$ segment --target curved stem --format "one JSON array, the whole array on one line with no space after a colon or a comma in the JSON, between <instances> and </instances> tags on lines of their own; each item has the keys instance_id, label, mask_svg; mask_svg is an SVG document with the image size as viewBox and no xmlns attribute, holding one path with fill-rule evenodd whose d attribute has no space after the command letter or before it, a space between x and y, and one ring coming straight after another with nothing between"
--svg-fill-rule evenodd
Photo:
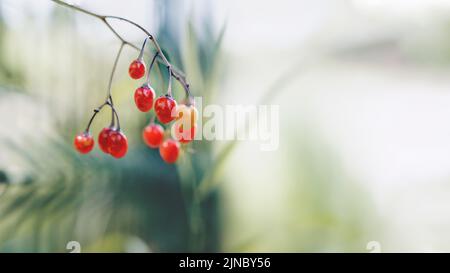
<instances>
[{"instance_id":1,"label":"curved stem","mask_svg":"<svg viewBox=\"0 0 450 273\"><path fill-rule=\"evenodd\" d=\"M115 116L113 111L111 111L111 121L109 127L112 128L115 126ZM114 106L112 96L110 96L109 99L110 105L113 106Z\"/></svg>"},{"instance_id":2,"label":"curved stem","mask_svg":"<svg viewBox=\"0 0 450 273\"><path fill-rule=\"evenodd\" d=\"M144 55L145 46L149 38L148 36L147 39L146 37L142 45L140 52L138 56L138 60L142 60Z\"/></svg>"},{"instance_id":3,"label":"curved stem","mask_svg":"<svg viewBox=\"0 0 450 273\"><path fill-rule=\"evenodd\" d=\"M105 15L101 15L85 9L75 5L66 3L66 2L59 0L50 0L58 4L64 6L97 18L102 21L121 42L137 50L140 50L140 48L132 43L124 39L110 24L107 19L114 19L126 22L136 27L146 34L153 44L155 48L158 53L159 57L158 61L163 62L167 66L171 68L171 73L174 78L179 82L184 89L188 96L192 97L189 90L189 86L183 73L175 68L168 60L162 51L157 41L153 35L148 32L145 28L138 24L128 19L121 17L117 16Z\"/></svg>"},{"instance_id":4,"label":"curved stem","mask_svg":"<svg viewBox=\"0 0 450 273\"><path fill-rule=\"evenodd\" d=\"M84 132L87 133L89 133L90 127L95 117L99 111L94 110L94 113L91 117L86 128Z\"/></svg>"},{"instance_id":5,"label":"curved stem","mask_svg":"<svg viewBox=\"0 0 450 273\"><path fill-rule=\"evenodd\" d=\"M95 109L94 108L94 113L91 117L85 130L85 133L88 133L90 129L90 127L97 114L101 111L104 106L108 104L109 106L109 104L110 103L106 102L104 103Z\"/></svg>"},{"instance_id":6,"label":"curved stem","mask_svg":"<svg viewBox=\"0 0 450 273\"><path fill-rule=\"evenodd\" d=\"M167 94L170 96L172 96L172 76L171 69L172 68L168 67L169 73L168 71L169 76L168 81L168 85Z\"/></svg>"},{"instance_id":7,"label":"curved stem","mask_svg":"<svg viewBox=\"0 0 450 273\"><path fill-rule=\"evenodd\" d=\"M105 16L100 15L82 8L72 4L67 3L63 1L57 0L51 0L54 2L60 5L65 6L69 8L71 8L78 11L95 17L101 19L103 19Z\"/></svg>"},{"instance_id":8,"label":"curved stem","mask_svg":"<svg viewBox=\"0 0 450 273\"><path fill-rule=\"evenodd\" d=\"M113 102L111 94L112 83L115 71L117 67L118 61L122 52L123 48L125 44L122 42L117 53L110 76L107 90L107 94L106 98L105 103L109 102L111 106L113 106ZM111 117L110 127L114 127L115 123L115 116L113 111L112 110Z\"/></svg>"},{"instance_id":9,"label":"curved stem","mask_svg":"<svg viewBox=\"0 0 450 273\"><path fill-rule=\"evenodd\" d=\"M159 75L159 78L162 80L160 81L161 87L160 85L162 91L163 90L164 90L165 85L164 84L164 77L162 73L161 69L159 65L157 65L156 68Z\"/></svg>"},{"instance_id":10,"label":"curved stem","mask_svg":"<svg viewBox=\"0 0 450 273\"><path fill-rule=\"evenodd\" d=\"M113 105L109 104L112 110L113 114L114 114L117 121L117 130L119 130L119 132L121 128L120 124L120 120L117 112Z\"/></svg>"},{"instance_id":11,"label":"curved stem","mask_svg":"<svg viewBox=\"0 0 450 273\"><path fill-rule=\"evenodd\" d=\"M109 82L108 85L106 100L107 102L111 97L111 91L112 83L114 75L118 62L120 56L123 48L125 44L122 42L116 56L113 66L110 76Z\"/></svg>"},{"instance_id":12,"label":"curved stem","mask_svg":"<svg viewBox=\"0 0 450 273\"><path fill-rule=\"evenodd\" d=\"M150 65L148 69L146 80L147 85L150 85L150 74L156 59L160 53L156 52L151 61Z\"/></svg>"},{"instance_id":13,"label":"curved stem","mask_svg":"<svg viewBox=\"0 0 450 273\"><path fill-rule=\"evenodd\" d=\"M112 111L112 115L110 127L113 127L115 122L115 118L117 119L118 125L120 129L119 119L115 110L113 106L113 103L111 93L112 83L114 75L120 55L124 46L124 43L121 43L121 45L117 53L113 66L110 76L108 85L107 89L107 93L105 101L102 105L95 109L94 108L94 113L91 117L86 128L85 132L88 132L92 123L96 116L101 110L105 105L109 105L111 107Z\"/></svg>"},{"instance_id":14,"label":"curved stem","mask_svg":"<svg viewBox=\"0 0 450 273\"><path fill-rule=\"evenodd\" d=\"M158 42L157 41L152 34L151 34L144 28L138 24L128 19L121 17L108 15L103 17L105 20L110 19L115 19L123 21L128 23L138 28L145 33L152 42L154 45L157 51L159 52L162 59L167 66L171 66L170 62L167 59L161 49Z\"/></svg>"}]
</instances>

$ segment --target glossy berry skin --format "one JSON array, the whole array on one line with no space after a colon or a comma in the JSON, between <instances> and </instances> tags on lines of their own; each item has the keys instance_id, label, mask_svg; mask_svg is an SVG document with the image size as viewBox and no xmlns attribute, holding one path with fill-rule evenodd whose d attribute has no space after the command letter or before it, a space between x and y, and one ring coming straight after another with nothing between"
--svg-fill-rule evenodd
<instances>
[{"instance_id":1,"label":"glossy berry skin","mask_svg":"<svg viewBox=\"0 0 450 273\"><path fill-rule=\"evenodd\" d=\"M158 98L155 102L155 112L159 121L164 124L168 123L175 119L176 115L176 110L177 104L175 100L170 96L169 95L165 95Z\"/></svg>"},{"instance_id":2,"label":"glossy berry skin","mask_svg":"<svg viewBox=\"0 0 450 273\"><path fill-rule=\"evenodd\" d=\"M195 135L196 133L197 127L195 124L192 126L188 126L185 130L183 124L178 122L173 125L172 130L172 136L181 143L188 143L194 140Z\"/></svg>"},{"instance_id":3,"label":"glossy berry skin","mask_svg":"<svg viewBox=\"0 0 450 273\"><path fill-rule=\"evenodd\" d=\"M108 140L107 146L108 144L108 151L113 157L117 158L121 158L126 155L128 148L128 142L126 137L121 131L113 130L112 131L109 135Z\"/></svg>"},{"instance_id":4,"label":"glossy berry skin","mask_svg":"<svg viewBox=\"0 0 450 273\"><path fill-rule=\"evenodd\" d=\"M190 123L192 127L196 124L198 116L198 112L194 105L190 105L181 104L177 106L177 112L176 119L186 125Z\"/></svg>"},{"instance_id":5,"label":"glossy berry skin","mask_svg":"<svg viewBox=\"0 0 450 273\"><path fill-rule=\"evenodd\" d=\"M143 112L148 112L153 106L153 101L155 97L155 93L153 89L149 86L145 84L144 85L136 89L134 96L135 103L138 109Z\"/></svg>"},{"instance_id":6,"label":"glossy berry skin","mask_svg":"<svg viewBox=\"0 0 450 273\"><path fill-rule=\"evenodd\" d=\"M94 140L92 136L89 133L85 132L77 135L76 136L74 140L74 146L77 151L82 154L86 154L90 152L93 149L94 145Z\"/></svg>"},{"instance_id":7,"label":"glossy berry skin","mask_svg":"<svg viewBox=\"0 0 450 273\"><path fill-rule=\"evenodd\" d=\"M129 74L131 78L135 79L139 79L143 77L146 69L145 64L142 59L136 59L130 64L129 69Z\"/></svg>"},{"instance_id":8,"label":"glossy berry skin","mask_svg":"<svg viewBox=\"0 0 450 273\"><path fill-rule=\"evenodd\" d=\"M180 150L180 143L172 139L166 139L161 145L159 149L160 154L163 160L167 163L171 164L175 162L178 158Z\"/></svg>"},{"instance_id":9,"label":"glossy berry skin","mask_svg":"<svg viewBox=\"0 0 450 273\"><path fill-rule=\"evenodd\" d=\"M98 139L98 143L101 150L105 153L109 154L109 150L108 141L110 135L113 130L112 128L108 127L105 128L104 127L100 133L99 132Z\"/></svg>"},{"instance_id":10,"label":"glossy berry skin","mask_svg":"<svg viewBox=\"0 0 450 273\"><path fill-rule=\"evenodd\" d=\"M163 142L164 136L164 130L162 126L161 125L152 123L144 128L142 135L143 139L147 146L151 148L158 148L161 144Z\"/></svg>"}]
</instances>

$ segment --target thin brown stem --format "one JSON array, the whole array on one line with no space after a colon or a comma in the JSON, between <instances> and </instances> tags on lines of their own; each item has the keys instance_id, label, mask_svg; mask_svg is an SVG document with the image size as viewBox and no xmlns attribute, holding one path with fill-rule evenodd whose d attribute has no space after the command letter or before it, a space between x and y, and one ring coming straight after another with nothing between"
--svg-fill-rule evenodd
<instances>
[{"instance_id":1,"label":"thin brown stem","mask_svg":"<svg viewBox=\"0 0 450 273\"><path fill-rule=\"evenodd\" d=\"M111 110L111 121L109 127L112 128L115 126L115 118L114 111ZM114 106L113 100L111 94L109 98L109 102L111 106L111 107L115 107Z\"/></svg>"},{"instance_id":2,"label":"thin brown stem","mask_svg":"<svg viewBox=\"0 0 450 273\"><path fill-rule=\"evenodd\" d=\"M172 74L171 69L172 68L168 67L168 74L169 76L168 81L168 85L167 94L170 96L172 96Z\"/></svg>"},{"instance_id":3,"label":"thin brown stem","mask_svg":"<svg viewBox=\"0 0 450 273\"><path fill-rule=\"evenodd\" d=\"M160 53L156 52L153 57L149 66L146 79L146 84L149 85L150 85L150 74L156 59Z\"/></svg>"},{"instance_id":4,"label":"thin brown stem","mask_svg":"<svg viewBox=\"0 0 450 273\"><path fill-rule=\"evenodd\" d=\"M100 15L82 8L72 4L67 3L63 1L57 0L51 0L54 2L60 5L65 6L69 8L71 8L78 11L95 17L101 19L105 17L101 15Z\"/></svg>"},{"instance_id":5,"label":"thin brown stem","mask_svg":"<svg viewBox=\"0 0 450 273\"><path fill-rule=\"evenodd\" d=\"M109 15L103 15L93 12L72 4L70 4L60 0L50 0L58 4L67 7L88 15L95 17L102 21L121 42L125 45L127 45L139 51L141 49L132 43L124 39L111 25L108 21L108 19L114 19L126 22L136 27L146 34L152 42L155 48L158 53L158 62L160 62L167 66L170 70L173 77L178 81L185 91L187 96L191 97L191 95L188 82L187 82L184 74L173 66L168 60L164 54L158 42L154 36L142 26L128 19L122 17Z\"/></svg>"},{"instance_id":6,"label":"thin brown stem","mask_svg":"<svg viewBox=\"0 0 450 273\"><path fill-rule=\"evenodd\" d=\"M124 45L127 45L139 51L142 49L123 38L108 21L108 19L113 19L123 21L132 25L139 29L147 35L148 39L150 39L156 50L157 61L164 64L168 68L170 77L169 78L169 88L168 93L171 93L171 79L172 77L178 81L185 91L186 95L190 100L192 96L190 92L190 87L184 74L173 66L168 60L164 54L158 42L154 36L143 27L135 22L123 17L108 15L102 15L83 8L73 4L70 4L60 0L50 0L60 5L80 12L94 17L102 21L113 34L122 42L114 64L109 83L106 103L109 104L112 110L112 118L111 125L114 125L114 118L118 119L112 102L111 93L111 87L113 75L117 65L117 63ZM87 129L88 130L98 111L96 111L89 122ZM101 109L104 105L96 109Z\"/></svg>"},{"instance_id":7,"label":"thin brown stem","mask_svg":"<svg viewBox=\"0 0 450 273\"><path fill-rule=\"evenodd\" d=\"M124 46L124 43L121 43L120 47L116 55L112 70L110 75L107 92L106 101L110 100L111 94L112 83L115 71L117 67L118 61L120 57L122 50Z\"/></svg>"},{"instance_id":8,"label":"thin brown stem","mask_svg":"<svg viewBox=\"0 0 450 273\"><path fill-rule=\"evenodd\" d=\"M115 119L117 120L117 128L115 129L119 130L121 129L120 122L120 120L118 114L116 110L112 104L108 102L107 105L109 105L112 111L113 115L115 115Z\"/></svg>"},{"instance_id":9,"label":"thin brown stem","mask_svg":"<svg viewBox=\"0 0 450 273\"><path fill-rule=\"evenodd\" d=\"M115 119L117 119L118 125L120 129L120 125L118 116L114 108L111 93L112 83L114 75L122 50L124 46L124 43L121 43L114 62L113 67L111 72L107 89L107 93L106 98L104 103L95 109L94 108L94 113L91 117L86 128L85 132L88 132L92 123L96 116L102 109L105 105L109 105L111 107L112 113L111 122L110 127L114 127Z\"/></svg>"},{"instance_id":10,"label":"thin brown stem","mask_svg":"<svg viewBox=\"0 0 450 273\"><path fill-rule=\"evenodd\" d=\"M115 125L115 114L113 110L114 109L112 95L111 96L112 83L115 71L124 46L125 44L122 42L117 53L110 76L105 103L110 103L112 111L111 114L111 120L109 128L110 127L114 127Z\"/></svg>"},{"instance_id":11,"label":"thin brown stem","mask_svg":"<svg viewBox=\"0 0 450 273\"><path fill-rule=\"evenodd\" d=\"M147 39L146 37L141 47L141 49L139 53L139 55L137 59L140 60L142 60L144 55L145 49L145 47L149 38L148 36Z\"/></svg>"},{"instance_id":12,"label":"thin brown stem","mask_svg":"<svg viewBox=\"0 0 450 273\"><path fill-rule=\"evenodd\" d=\"M110 106L112 105L108 102L104 102L104 103L95 109L94 108L94 113L91 117L85 130L85 133L88 133L90 129L90 127L97 114L100 112L105 105L110 105Z\"/></svg>"}]
</instances>

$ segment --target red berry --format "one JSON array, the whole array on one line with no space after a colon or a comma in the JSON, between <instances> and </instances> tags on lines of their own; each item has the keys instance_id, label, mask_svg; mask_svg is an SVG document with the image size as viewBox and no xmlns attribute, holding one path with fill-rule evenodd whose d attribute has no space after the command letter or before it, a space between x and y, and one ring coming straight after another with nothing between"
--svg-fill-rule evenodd
<instances>
[{"instance_id":1,"label":"red berry","mask_svg":"<svg viewBox=\"0 0 450 273\"><path fill-rule=\"evenodd\" d=\"M131 78L135 79L139 79L144 76L145 72L146 69L145 64L141 59L136 59L130 64L129 69L129 74Z\"/></svg>"},{"instance_id":2,"label":"red berry","mask_svg":"<svg viewBox=\"0 0 450 273\"><path fill-rule=\"evenodd\" d=\"M89 133L85 132L77 135L76 136L74 140L74 146L76 150L82 154L86 154L90 152L93 149L94 145L94 141L92 137Z\"/></svg>"},{"instance_id":3,"label":"red berry","mask_svg":"<svg viewBox=\"0 0 450 273\"><path fill-rule=\"evenodd\" d=\"M145 112L149 111L153 106L153 102L155 95L155 93L153 89L149 86L145 84L144 85L136 89L134 97L135 101L137 107L140 111Z\"/></svg>"},{"instance_id":4,"label":"red berry","mask_svg":"<svg viewBox=\"0 0 450 273\"><path fill-rule=\"evenodd\" d=\"M173 126L172 129L172 136L177 140L182 143L186 143L190 142L195 139L194 138L196 133L197 125L189 126L185 129L184 130L183 123L176 122Z\"/></svg>"},{"instance_id":5,"label":"red berry","mask_svg":"<svg viewBox=\"0 0 450 273\"><path fill-rule=\"evenodd\" d=\"M127 152L128 148L128 142L126 136L120 131L112 130L110 134L109 133L108 141L107 146L108 144L108 151L112 156L116 158L120 158L124 156Z\"/></svg>"},{"instance_id":6,"label":"red berry","mask_svg":"<svg viewBox=\"0 0 450 273\"><path fill-rule=\"evenodd\" d=\"M180 148L180 143L172 139L168 139L162 143L159 149L162 159L167 163L173 163L178 159Z\"/></svg>"},{"instance_id":7,"label":"red berry","mask_svg":"<svg viewBox=\"0 0 450 273\"><path fill-rule=\"evenodd\" d=\"M151 148L158 148L161 144L163 140L164 136L164 132L163 127L157 124L152 123L144 128L142 135L144 142Z\"/></svg>"},{"instance_id":8,"label":"red berry","mask_svg":"<svg viewBox=\"0 0 450 273\"><path fill-rule=\"evenodd\" d=\"M104 128L103 129L99 134L98 137L98 143L101 150L105 153L109 153L109 151L108 140L110 135L113 130L112 128L108 127Z\"/></svg>"},{"instance_id":9,"label":"red berry","mask_svg":"<svg viewBox=\"0 0 450 273\"><path fill-rule=\"evenodd\" d=\"M155 112L160 122L165 124L171 122L176 116L176 109L177 103L171 96L167 95L166 96L162 96L158 98L155 102Z\"/></svg>"}]
</instances>

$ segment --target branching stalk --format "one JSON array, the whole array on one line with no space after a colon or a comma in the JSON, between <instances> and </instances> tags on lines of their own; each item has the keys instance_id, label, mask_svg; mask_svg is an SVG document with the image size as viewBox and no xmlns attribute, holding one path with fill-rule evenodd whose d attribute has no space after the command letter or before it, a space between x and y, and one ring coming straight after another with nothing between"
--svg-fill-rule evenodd
<instances>
[{"instance_id":1,"label":"branching stalk","mask_svg":"<svg viewBox=\"0 0 450 273\"><path fill-rule=\"evenodd\" d=\"M170 70L171 76L177 80L186 92L187 96L191 96L188 82L187 82L184 74L173 66L168 60L164 54L158 42L154 36L142 26L128 19L122 17L109 15L102 15L88 10L72 4L70 4L60 0L50 0L57 4L73 9L80 12L94 17L102 21L119 40L125 45L127 45L139 51L140 51L140 48L134 44L124 39L112 26L108 21L108 19L113 19L123 21L128 23L134 26L144 32L151 41L155 48L158 55L158 62L159 62L167 66Z\"/></svg>"},{"instance_id":2,"label":"branching stalk","mask_svg":"<svg viewBox=\"0 0 450 273\"><path fill-rule=\"evenodd\" d=\"M155 37L143 27L135 22L122 17L109 15L102 15L85 9L73 4L70 4L60 0L51 0L55 3L94 17L102 21L115 36L120 40L121 44L115 59L108 85L106 100L101 106L95 109L86 129L86 133L88 131L92 122L98 113L105 105L109 105L112 111L111 123L111 127L115 125L115 120L117 120L118 125L118 129L120 129L120 125L118 116L113 104L111 93L112 82L119 58L122 52L123 47L127 45L139 51L140 53L138 58L142 58L144 53L145 46L148 40L150 40L156 50L156 52L151 62L147 76L147 83L149 82L150 76L150 71L155 61L157 61L165 65L169 71L168 94L172 96L172 89L171 85L172 77L178 81L183 88L189 101L192 99L188 84L184 74L178 70L168 61ZM132 25L144 32L147 36L141 48L123 38L108 21L108 19L113 19L122 21Z\"/></svg>"}]
</instances>

